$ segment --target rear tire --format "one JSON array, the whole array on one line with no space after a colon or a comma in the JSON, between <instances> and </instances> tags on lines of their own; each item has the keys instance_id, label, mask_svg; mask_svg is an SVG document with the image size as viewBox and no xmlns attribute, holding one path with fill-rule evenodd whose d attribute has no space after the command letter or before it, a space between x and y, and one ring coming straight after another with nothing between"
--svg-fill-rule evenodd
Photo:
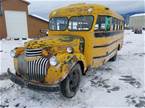
<instances>
[{"instance_id":1,"label":"rear tire","mask_svg":"<svg viewBox=\"0 0 145 108\"><path fill-rule=\"evenodd\" d=\"M71 98L75 96L77 91L79 87L81 76L82 71L81 68L79 64L76 64L72 69L68 76L67 75L66 79L63 80L60 85L61 90L61 94L62 93L64 97Z\"/></svg>"},{"instance_id":2,"label":"rear tire","mask_svg":"<svg viewBox=\"0 0 145 108\"><path fill-rule=\"evenodd\" d=\"M113 62L116 61L117 57L117 52L109 61Z\"/></svg>"}]
</instances>

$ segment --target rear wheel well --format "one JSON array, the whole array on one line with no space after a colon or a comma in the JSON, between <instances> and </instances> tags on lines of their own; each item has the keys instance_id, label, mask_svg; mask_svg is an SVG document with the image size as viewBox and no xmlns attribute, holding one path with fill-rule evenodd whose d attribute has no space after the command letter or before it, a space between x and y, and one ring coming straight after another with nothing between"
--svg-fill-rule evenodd
<instances>
[{"instance_id":1,"label":"rear wheel well","mask_svg":"<svg viewBox=\"0 0 145 108\"><path fill-rule=\"evenodd\" d=\"M84 70L84 63L81 61L76 62L79 64L80 64L81 69L82 71L82 75L85 75Z\"/></svg>"}]
</instances>

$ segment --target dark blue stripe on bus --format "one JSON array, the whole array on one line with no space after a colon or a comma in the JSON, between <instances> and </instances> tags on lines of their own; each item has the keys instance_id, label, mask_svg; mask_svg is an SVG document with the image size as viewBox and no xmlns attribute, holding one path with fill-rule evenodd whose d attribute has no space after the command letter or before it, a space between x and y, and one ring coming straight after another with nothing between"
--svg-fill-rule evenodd
<instances>
[{"instance_id":1,"label":"dark blue stripe on bus","mask_svg":"<svg viewBox=\"0 0 145 108\"><path fill-rule=\"evenodd\" d=\"M117 48L114 49L110 52L105 55L93 57L93 59L103 58L108 56L112 54L116 49L117 51Z\"/></svg>"},{"instance_id":2,"label":"dark blue stripe on bus","mask_svg":"<svg viewBox=\"0 0 145 108\"><path fill-rule=\"evenodd\" d=\"M124 32L122 31L114 31L116 32L112 31L114 32L105 32L99 33L95 33L95 37L97 38L106 37L113 36Z\"/></svg>"}]
</instances>

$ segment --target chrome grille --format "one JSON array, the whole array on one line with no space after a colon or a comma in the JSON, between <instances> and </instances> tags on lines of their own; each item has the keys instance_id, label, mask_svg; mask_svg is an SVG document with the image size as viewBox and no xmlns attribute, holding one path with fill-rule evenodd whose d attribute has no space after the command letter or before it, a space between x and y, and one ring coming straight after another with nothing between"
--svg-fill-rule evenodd
<instances>
[{"instance_id":1,"label":"chrome grille","mask_svg":"<svg viewBox=\"0 0 145 108\"><path fill-rule=\"evenodd\" d=\"M25 54L27 57L40 56L42 55L42 48L37 48L39 49L25 49Z\"/></svg>"},{"instance_id":2,"label":"chrome grille","mask_svg":"<svg viewBox=\"0 0 145 108\"><path fill-rule=\"evenodd\" d=\"M25 55L22 55L18 56L18 68L19 74L20 72L22 76L25 76L25 74L27 70L27 62L25 60Z\"/></svg>"},{"instance_id":3,"label":"chrome grille","mask_svg":"<svg viewBox=\"0 0 145 108\"><path fill-rule=\"evenodd\" d=\"M39 81L43 80L46 74L47 74L48 64L48 59L46 58L40 58L40 59L33 61L29 61L28 64L28 69L27 67L28 71L27 69L28 75L28 79L30 80L34 80Z\"/></svg>"}]
</instances>

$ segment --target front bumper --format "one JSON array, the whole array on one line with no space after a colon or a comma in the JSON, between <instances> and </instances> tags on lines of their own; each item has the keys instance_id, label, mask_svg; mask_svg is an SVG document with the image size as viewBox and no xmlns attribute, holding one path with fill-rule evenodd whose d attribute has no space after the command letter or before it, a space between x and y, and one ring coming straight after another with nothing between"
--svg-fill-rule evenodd
<instances>
[{"instance_id":1,"label":"front bumper","mask_svg":"<svg viewBox=\"0 0 145 108\"><path fill-rule=\"evenodd\" d=\"M53 85L50 86L45 84L40 84L28 81L29 80L25 80L18 76L12 73L8 67L8 70L7 71L11 81L23 87L27 87L31 89L38 90L46 91L51 92L56 92L60 90L60 86L59 85L55 85L51 86Z\"/></svg>"}]
</instances>

